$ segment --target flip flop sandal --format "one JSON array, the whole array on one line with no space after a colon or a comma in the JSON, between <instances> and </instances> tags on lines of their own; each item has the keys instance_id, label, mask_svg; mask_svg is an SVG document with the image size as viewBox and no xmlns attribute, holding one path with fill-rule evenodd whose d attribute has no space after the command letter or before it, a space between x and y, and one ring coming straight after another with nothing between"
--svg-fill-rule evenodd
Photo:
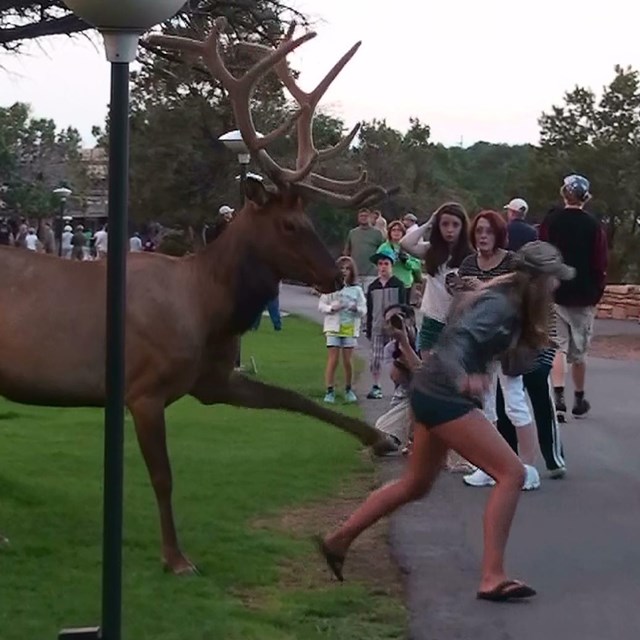
<instances>
[{"instance_id":1,"label":"flip flop sandal","mask_svg":"<svg viewBox=\"0 0 640 640\"><path fill-rule=\"evenodd\" d=\"M329 550L321 535L317 535L313 538L319 552L324 558L328 566L334 575L342 583L344 579L342 571L345 560L345 556L343 555L337 554Z\"/></svg>"},{"instance_id":2,"label":"flip flop sandal","mask_svg":"<svg viewBox=\"0 0 640 640\"><path fill-rule=\"evenodd\" d=\"M514 580L508 580L499 584L493 589L489 591L481 591L477 592L477 599L498 602L505 602L514 599L523 599L535 596L537 592L532 588L525 584Z\"/></svg>"}]
</instances>

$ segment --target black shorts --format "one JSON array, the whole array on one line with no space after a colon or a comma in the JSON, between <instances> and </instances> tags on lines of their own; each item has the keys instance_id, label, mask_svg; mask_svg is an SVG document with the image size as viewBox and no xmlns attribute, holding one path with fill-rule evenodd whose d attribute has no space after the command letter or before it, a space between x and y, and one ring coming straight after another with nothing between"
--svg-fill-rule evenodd
<instances>
[{"instance_id":1,"label":"black shorts","mask_svg":"<svg viewBox=\"0 0 640 640\"><path fill-rule=\"evenodd\" d=\"M469 398L461 396L451 400L425 394L415 389L411 391L410 400L411 407L416 420L424 425L428 428L433 428L441 424L455 420L464 416L480 406Z\"/></svg>"}]
</instances>

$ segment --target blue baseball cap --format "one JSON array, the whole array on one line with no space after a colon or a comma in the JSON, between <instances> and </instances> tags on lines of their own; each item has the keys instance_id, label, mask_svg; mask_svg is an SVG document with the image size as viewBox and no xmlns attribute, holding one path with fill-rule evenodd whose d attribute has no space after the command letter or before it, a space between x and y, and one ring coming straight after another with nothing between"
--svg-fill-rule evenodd
<instances>
[{"instance_id":1,"label":"blue baseball cap","mask_svg":"<svg viewBox=\"0 0 640 640\"><path fill-rule=\"evenodd\" d=\"M580 200L585 200L590 194L590 181L581 175L573 174L564 178L563 185L564 190Z\"/></svg>"}]
</instances>

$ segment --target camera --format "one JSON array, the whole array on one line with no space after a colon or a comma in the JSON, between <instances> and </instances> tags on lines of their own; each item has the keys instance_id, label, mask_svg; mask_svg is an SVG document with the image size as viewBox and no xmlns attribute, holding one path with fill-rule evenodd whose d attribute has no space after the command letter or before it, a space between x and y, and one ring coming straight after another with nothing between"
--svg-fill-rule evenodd
<instances>
[{"instance_id":1,"label":"camera","mask_svg":"<svg viewBox=\"0 0 640 640\"><path fill-rule=\"evenodd\" d=\"M394 328L400 330L404 327L405 317L402 313L395 313L388 318L389 324Z\"/></svg>"}]
</instances>

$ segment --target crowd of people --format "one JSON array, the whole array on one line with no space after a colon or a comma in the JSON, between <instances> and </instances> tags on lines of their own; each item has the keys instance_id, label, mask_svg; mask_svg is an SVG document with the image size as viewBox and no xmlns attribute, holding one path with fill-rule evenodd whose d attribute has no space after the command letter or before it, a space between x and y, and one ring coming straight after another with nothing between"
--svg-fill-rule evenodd
<instances>
[{"instance_id":1,"label":"crowd of people","mask_svg":"<svg viewBox=\"0 0 640 640\"><path fill-rule=\"evenodd\" d=\"M108 225L99 226L95 231L79 223L72 226L70 218L65 219L65 223L57 238L51 223L47 221L43 221L36 226L28 224L25 220L17 221L2 217L0 221L0 245L11 246L31 251L58 255L65 259L84 261L106 259L108 248ZM134 232L129 239L129 252L152 252L156 250L156 243L153 237L149 234L144 239L139 232Z\"/></svg>"},{"instance_id":2,"label":"crowd of people","mask_svg":"<svg viewBox=\"0 0 640 640\"><path fill-rule=\"evenodd\" d=\"M482 210L470 220L464 207L455 201L443 204L421 225L411 213L385 227L378 216L365 209L358 213L358 226L349 233L344 254L338 261L345 276L345 288L320 298L328 350L326 402L335 402L335 373L340 354L345 365L345 400L356 401L351 385L351 354L361 330L370 342L370 368L374 383L367 398L381 399L381 363L388 361L395 389L389 410L376 425L390 435L380 453L402 450L410 455L403 477L371 494L343 525L317 542L330 568L340 580L347 549L358 535L381 517L427 493L441 470L468 471L463 482L472 487L493 486L485 514L485 544L478 598L497 601L534 596L536 591L520 581L508 579L504 567L504 550L520 492L540 488L540 474L536 468L537 442L550 478L563 478L567 472L558 424L566 420L565 380L568 363L571 367L575 395L570 413L576 418L586 416L591 408L585 394L586 362L597 305L604 291L608 256L605 231L594 216L583 208L591 200L590 183L583 175L569 175L560 186L561 205L551 210L537 227L527 224L528 204L521 198L512 199L501 211Z\"/></svg>"}]
</instances>

